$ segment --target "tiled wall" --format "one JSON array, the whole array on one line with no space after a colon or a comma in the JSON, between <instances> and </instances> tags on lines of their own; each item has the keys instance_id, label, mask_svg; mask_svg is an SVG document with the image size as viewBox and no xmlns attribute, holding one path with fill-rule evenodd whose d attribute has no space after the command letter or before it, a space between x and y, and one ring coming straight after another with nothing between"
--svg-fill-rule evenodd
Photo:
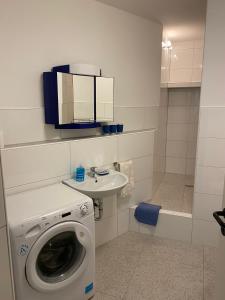
<instances>
[{"instance_id":1,"label":"tiled wall","mask_svg":"<svg viewBox=\"0 0 225 300\"><path fill-rule=\"evenodd\" d=\"M208 0L208 7L206 29L206 34L204 58L202 88L200 106L200 120L198 139L197 164L195 187L193 218L194 216L192 242L216 245L218 236L219 228L212 216L213 211L222 210L222 199L224 185L225 167L225 94L224 90L225 82L225 43L224 32L225 21L224 17L225 5L225 1L213 0Z\"/></svg>"},{"instance_id":2,"label":"tiled wall","mask_svg":"<svg viewBox=\"0 0 225 300\"><path fill-rule=\"evenodd\" d=\"M12 283L11 281L10 266L8 249L7 230L5 212L5 201L3 191L3 179L2 175L1 156L0 158L0 254L1 252L0 261L1 270L0 279L0 284L1 298L8 300L12 300L13 298Z\"/></svg>"},{"instance_id":3,"label":"tiled wall","mask_svg":"<svg viewBox=\"0 0 225 300\"><path fill-rule=\"evenodd\" d=\"M3 169L4 182L6 194L13 193L41 186L60 181L71 176L73 169L81 163L87 168L91 166L99 166L108 165L112 166L112 162L119 161L133 160L134 166L134 174L135 184L132 196L125 199L114 197L104 199L104 216L102 221L96 223L96 245L99 245L127 231L129 224L129 207L141 201L151 199L152 193L153 163L154 135L155 131L151 130L135 133L129 133L116 136L99 137L60 142L6 148L1 150Z\"/></svg>"},{"instance_id":4,"label":"tiled wall","mask_svg":"<svg viewBox=\"0 0 225 300\"><path fill-rule=\"evenodd\" d=\"M194 175L195 167L197 136L198 128L199 110L200 92L200 88L176 88L174 89L169 89L168 123L167 128L166 162L166 171L172 173L191 175Z\"/></svg>"},{"instance_id":5,"label":"tiled wall","mask_svg":"<svg viewBox=\"0 0 225 300\"><path fill-rule=\"evenodd\" d=\"M164 87L166 88L161 88L160 98L160 102L158 120L158 125L157 130L155 133L154 154L154 167L153 188L153 194L155 193L162 180L166 170L166 154L167 132L167 127L168 105L168 88Z\"/></svg>"},{"instance_id":6,"label":"tiled wall","mask_svg":"<svg viewBox=\"0 0 225 300\"><path fill-rule=\"evenodd\" d=\"M166 170L166 151L167 129L168 103L168 90L167 85L169 77L170 54L170 50L167 48L162 48L161 65L161 79L160 100L158 110L156 131L155 133L154 152L153 163L154 167L153 186L153 196L156 191L162 180Z\"/></svg>"},{"instance_id":7,"label":"tiled wall","mask_svg":"<svg viewBox=\"0 0 225 300\"><path fill-rule=\"evenodd\" d=\"M4 199L3 188L3 182L2 171L1 160L1 156L0 159L0 230L1 228L6 226L5 209Z\"/></svg>"},{"instance_id":8,"label":"tiled wall","mask_svg":"<svg viewBox=\"0 0 225 300\"><path fill-rule=\"evenodd\" d=\"M53 126L44 124L44 117L41 73L48 70L53 66L68 63L88 63L100 66L105 76L115 77L115 121L124 123L126 131L155 128L159 104L160 80L161 41L162 28L160 24L133 15L128 13L92 0L76 0L67 2L50 0L48 2L38 1L20 0L22 1L7 1L4 5L4 10L0 11L1 24L0 29L0 35L2 39L0 61L1 68L0 79L1 84L0 97L0 133L3 132L6 145L50 140L62 138L95 135L99 132L95 130L55 130Z\"/></svg>"},{"instance_id":9,"label":"tiled wall","mask_svg":"<svg viewBox=\"0 0 225 300\"><path fill-rule=\"evenodd\" d=\"M171 50L168 48L162 48L161 65L161 87L167 87L168 81L169 83L170 71L170 64Z\"/></svg>"},{"instance_id":10,"label":"tiled wall","mask_svg":"<svg viewBox=\"0 0 225 300\"><path fill-rule=\"evenodd\" d=\"M170 70L170 78L169 82L174 83L197 82L201 82L202 69L203 53L203 40L191 40L193 41L175 42L172 45L171 55Z\"/></svg>"}]
</instances>

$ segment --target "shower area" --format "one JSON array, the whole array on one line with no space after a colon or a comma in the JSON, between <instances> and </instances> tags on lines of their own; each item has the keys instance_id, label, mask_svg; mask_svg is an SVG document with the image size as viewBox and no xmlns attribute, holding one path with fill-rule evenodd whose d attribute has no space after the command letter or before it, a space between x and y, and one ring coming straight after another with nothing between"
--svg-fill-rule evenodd
<instances>
[{"instance_id":1,"label":"shower area","mask_svg":"<svg viewBox=\"0 0 225 300\"><path fill-rule=\"evenodd\" d=\"M194 181L196 156L198 125L199 113L201 80L203 53L203 41L173 42L172 47L164 47L162 53L161 84L161 101L159 111L158 129L156 132L155 143L154 174L153 195L151 203L161 205L163 210L192 214L193 203Z\"/></svg>"}]
</instances>

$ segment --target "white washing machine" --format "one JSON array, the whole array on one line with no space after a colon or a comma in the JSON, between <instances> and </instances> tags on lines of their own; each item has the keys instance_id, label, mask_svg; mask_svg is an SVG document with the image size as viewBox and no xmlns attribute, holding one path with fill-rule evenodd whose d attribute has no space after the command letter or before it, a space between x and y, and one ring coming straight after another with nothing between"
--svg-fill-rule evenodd
<instances>
[{"instance_id":1,"label":"white washing machine","mask_svg":"<svg viewBox=\"0 0 225 300\"><path fill-rule=\"evenodd\" d=\"M95 254L95 230L93 204L92 199L78 192L63 184L56 184L16 194L7 197L6 201L8 218L14 281L15 285L16 300L83 300L89 299L93 296L94 292Z\"/></svg>"}]
</instances>

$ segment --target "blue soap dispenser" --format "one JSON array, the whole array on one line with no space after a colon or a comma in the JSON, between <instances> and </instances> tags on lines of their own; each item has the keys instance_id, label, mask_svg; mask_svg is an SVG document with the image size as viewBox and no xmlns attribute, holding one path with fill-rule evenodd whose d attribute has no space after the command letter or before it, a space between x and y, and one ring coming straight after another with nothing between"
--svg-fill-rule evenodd
<instances>
[{"instance_id":1,"label":"blue soap dispenser","mask_svg":"<svg viewBox=\"0 0 225 300\"><path fill-rule=\"evenodd\" d=\"M81 164L80 166L76 168L75 173L74 179L78 182L83 182L85 177L85 169Z\"/></svg>"}]
</instances>

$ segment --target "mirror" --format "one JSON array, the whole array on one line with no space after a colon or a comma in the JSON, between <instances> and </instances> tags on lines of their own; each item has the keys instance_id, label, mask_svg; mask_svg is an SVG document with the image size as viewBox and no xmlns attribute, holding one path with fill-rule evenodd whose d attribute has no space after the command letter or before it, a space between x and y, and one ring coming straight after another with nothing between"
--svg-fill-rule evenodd
<instances>
[{"instance_id":1,"label":"mirror","mask_svg":"<svg viewBox=\"0 0 225 300\"><path fill-rule=\"evenodd\" d=\"M77 122L94 121L94 77L88 76L73 75L73 87L74 109L74 122Z\"/></svg>"},{"instance_id":2,"label":"mirror","mask_svg":"<svg viewBox=\"0 0 225 300\"><path fill-rule=\"evenodd\" d=\"M65 73L59 73L58 71L57 76L58 100L59 124L68 124L78 122L85 122L94 121L94 77L90 76L84 76L76 75Z\"/></svg>"},{"instance_id":3,"label":"mirror","mask_svg":"<svg viewBox=\"0 0 225 300\"><path fill-rule=\"evenodd\" d=\"M64 125L68 125L77 123L110 122L114 120L114 78L83 75L77 75L69 73L57 72L45 72L43 77L44 85L45 111L45 120L47 124Z\"/></svg>"},{"instance_id":4,"label":"mirror","mask_svg":"<svg viewBox=\"0 0 225 300\"><path fill-rule=\"evenodd\" d=\"M114 91L114 78L98 77L96 77L96 121L102 122L113 121L114 119L113 109Z\"/></svg>"},{"instance_id":5,"label":"mirror","mask_svg":"<svg viewBox=\"0 0 225 300\"><path fill-rule=\"evenodd\" d=\"M73 109L73 78L71 74L63 73L57 73L57 79L58 99L58 108L59 120L59 124L64 124L73 123L74 116Z\"/></svg>"}]
</instances>

